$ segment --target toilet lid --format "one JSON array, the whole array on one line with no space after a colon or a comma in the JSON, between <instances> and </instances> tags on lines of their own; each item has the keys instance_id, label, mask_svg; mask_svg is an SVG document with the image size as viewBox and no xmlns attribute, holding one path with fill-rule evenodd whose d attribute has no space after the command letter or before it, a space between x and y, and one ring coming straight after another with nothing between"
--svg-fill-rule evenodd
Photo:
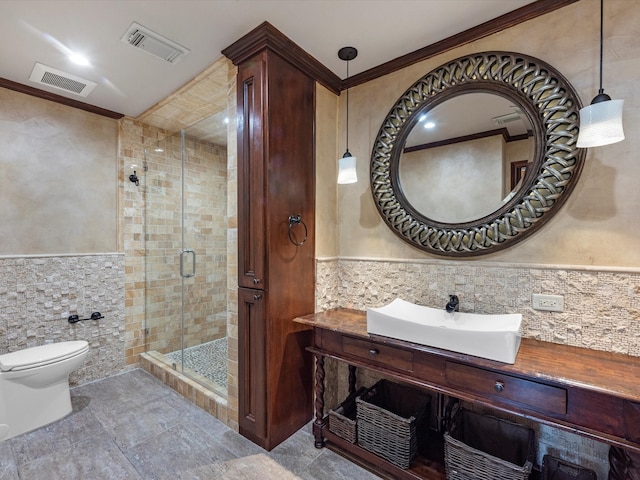
<instances>
[{"instance_id":1,"label":"toilet lid","mask_svg":"<svg viewBox=\"0 0 640 480\"><path fill-rule=\"evenodd\" d=\"M66 359L81 354L88 349L88 342L83 340L79 341L73 341L53 343L35 347L28 348L6 354L0 355L0 371L12 371L21 370L38 367Z\"/></svg>"}]
</instances>

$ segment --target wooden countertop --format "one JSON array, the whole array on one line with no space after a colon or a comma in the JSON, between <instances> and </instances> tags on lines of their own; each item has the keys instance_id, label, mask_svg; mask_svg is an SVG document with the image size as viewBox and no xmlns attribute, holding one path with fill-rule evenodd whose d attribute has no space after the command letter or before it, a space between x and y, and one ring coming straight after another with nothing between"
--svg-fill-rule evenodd
<instances>
[{"instance_id":1,"label":"wooden countertop","mask_svg":"<svg viewBox=\"0 0 640 480\"><path fill-rule=\"evenodd\" d=\"M523 338L514 364L512 365L380 336L367 334L365 312L348 309L337 309L296 318L295 322L356 337L374 339L378 342L436 354L454 360L466 362L481 368L496 369L508 373L547 380L570 387L573 386L595 391L635 402L640 402L640 357L626 355L563 345Z\"/></svg>"}]
</instances>

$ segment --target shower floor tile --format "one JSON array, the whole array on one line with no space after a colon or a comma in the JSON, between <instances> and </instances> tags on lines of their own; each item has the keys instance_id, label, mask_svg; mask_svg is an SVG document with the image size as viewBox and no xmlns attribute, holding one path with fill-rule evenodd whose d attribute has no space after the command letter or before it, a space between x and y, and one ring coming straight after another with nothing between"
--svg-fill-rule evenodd
<instances>
[{"instance_id":1,"label":"shower floor tile","mask_svg":"<svg viewBox=\"0 0 640 480\"><path fill-rule=\"evenodd\" d=\"M225 337L198 345L186 348L184 351L184 367L204 377L210 381L226 390L227 388L227 338ZM182 364L182 355L181 351L176 351L165 354L171 363L178 365Z\"/></svg>"}]
</instances>

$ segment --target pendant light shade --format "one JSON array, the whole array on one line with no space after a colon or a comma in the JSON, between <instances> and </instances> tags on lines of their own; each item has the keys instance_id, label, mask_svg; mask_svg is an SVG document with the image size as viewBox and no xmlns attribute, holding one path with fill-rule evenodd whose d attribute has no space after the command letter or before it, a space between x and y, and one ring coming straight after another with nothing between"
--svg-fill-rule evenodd
<instances>
[{"instance_id":1,"label":"pendant light shade","mask_svg":"<svg viewBox=\"0 0 640 480\"><path fill-rule=\"evenodd\" d=\"M351 156L351 153L347 150L342 158L338 159L338 175L337 184L348 184L357 182L356 157Z\"/></svg>"},{"instance_id":2,"label":"pendant light shade","mask_svg":"<svg viewBox=\"0 0 640 480\"><path fill-rule=\"evenodd\" d=\"M624 134L622 120L622 113L624 100L609 100L611 99L592 104L580 110L580 130L577 143L577 147L585 148L608 145L624 140Z\"/></svg>"},{"instance_id":3,"label":"pendant light shade","mask_svg":"<svg viewBox=\"0 0 640 480\"><path fill-rule=\"evenodd\" d=\"M577 147L582 148L587 148L607 145L621 141L625 139L622 121L623 100L611 100L610 96L605 94L602 86L603 66L603 4L604 0L601 0L600 11L600 86L598 94L593 100L590 105L585 107L580 110L580 129L577 142Z\"/></svg>"},{"instance_id":4,"label":"pendant light shade","mask_svg":"<svg viewBox=\"0 0 640 480\"><path fill-rule=\"evenodd\" d=\"M349 114L349 90L347 87L346 94L346 150L342 158L338 158L338 175L337 184L348 184L357 182L356 157L353 157L348 148ZM358 51L353 47L343 47L338 52L339 58L347 62L347 80L349 77L349 61L356 58Z\"/></svg>"}]
</instances>

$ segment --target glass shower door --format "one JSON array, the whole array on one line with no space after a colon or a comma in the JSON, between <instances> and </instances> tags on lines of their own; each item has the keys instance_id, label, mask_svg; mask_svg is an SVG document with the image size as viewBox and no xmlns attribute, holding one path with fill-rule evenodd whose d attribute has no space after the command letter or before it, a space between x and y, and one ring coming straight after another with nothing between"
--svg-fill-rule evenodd
<instances>
[{"instance_id":1,"label":"glass shower door","mask_svg":"<svg viewBox=\"0 0 640 480\"><path fill-rule=\"evenodd\" d=\"M146 339L147 351L157 359L176 367L180 360L174 362L173 353L182 350L182 280L179 263L182 244L182 136L179 134L157 140L155 144L147 147L145 151L144 179L145 185L145 278L146 294L145 303Z\"/></svg>"},{"instance_id":2,"label":"glass shower door","mask_svg":"<svg viewBox=\"0 0 640 480\"><path fill-rule=\"evenodd\" d=\"M226 149L202 140L185 130L166 139L158 152L149 152L147 173L148 183L147 214L147 305L148 351L168 365L220 394L226 395L227 361L226 324L227 320L226 285Z\"/></svg>"}]
</instances>

